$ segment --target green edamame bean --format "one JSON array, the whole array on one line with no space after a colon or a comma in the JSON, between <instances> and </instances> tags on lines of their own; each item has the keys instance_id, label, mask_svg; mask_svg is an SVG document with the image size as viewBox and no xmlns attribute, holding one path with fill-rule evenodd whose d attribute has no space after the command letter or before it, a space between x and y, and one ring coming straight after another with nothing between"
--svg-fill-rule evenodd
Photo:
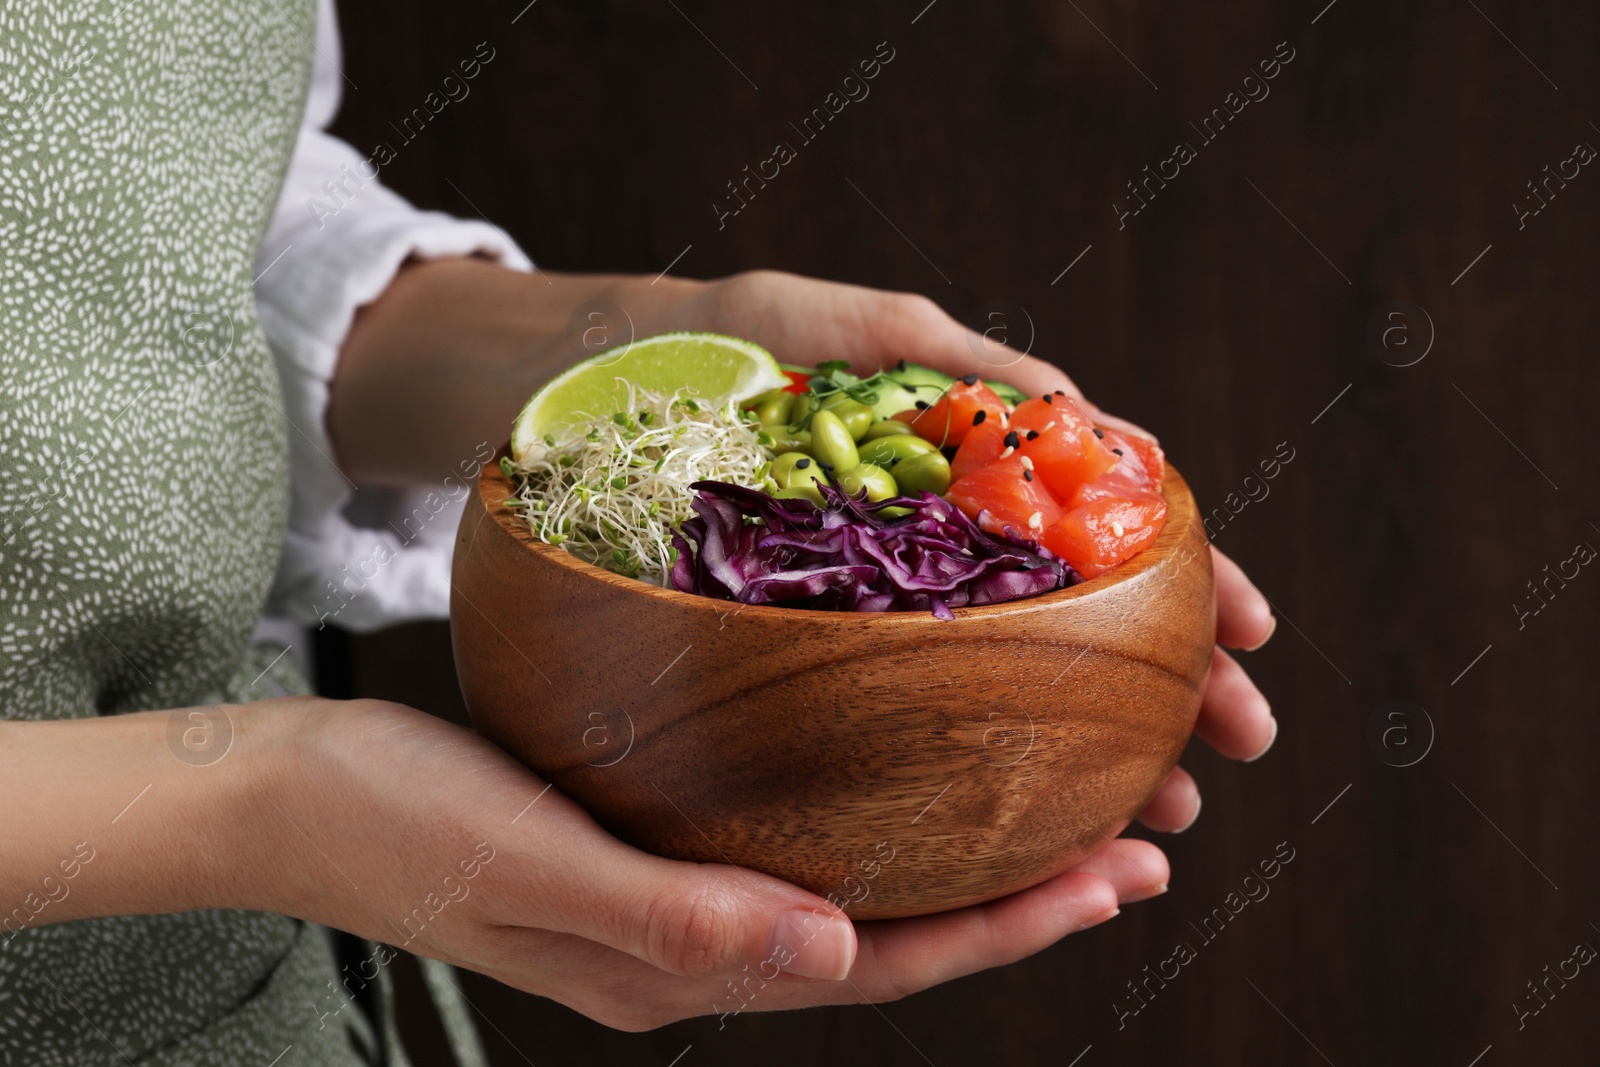
<instances>
[{"instance_id":1,"label":"green edamame bean","mask_svg":"<svg viewBox=\"0 0 1600 1067\"><path fill-rule=\"evenodd\" d=\"M884 469L872 463L861 463L836 474L836 478L841 489L851 496L859 498L864 491L868 501L874 502L891 498L899 494L897 479Z\"/></svg>"},{"instance_id":2,"label":"green edamame bean","mask_svg":"<svg viewBox=\"0 0 1600 1067\"><path fill-rule=\"evenodd\" d=\"M928 491L941 495L948 490L952 479L950 465L941 452L937 450L905 459L893 467L894 477L903 493L912 494Z\"/></svg>"},{"instance_id":3,"label":"green edamame bean","mask_svg":"<svg viewBox=\"0 0 1600 1067\"><path fill-rule=\"evenodd\" d=\"M860 441L873 423L874 417L870 407L842 394L838 394L823 403L823 410L829 410L842 421L851 435L852 441Z\"/></svg>"},{"instance_id":4,"label":"green edamame bean","mask_svg":"<svg viewBox=\"0 0 1600 1067\"><path fill-rule=\"evenodd\" d=\"M791 483L796 466L803 462L805 466L801 469L809 469L817 466L812 458L800 451L780 453L772 462L769 475L779 488L787 488Z\"/></svg>"},{"instance_id":5,"label":"green edamame bean","mask_svg":"<svg viewBox=\"0 0 1600 1067\"><path fill-rule=\"evenodd\" d=\"M820 507L825 505L821 494L814 484L801 485L797 484L780 490L774 497L780 499L805 499Z\"/></svg>"},{"instance_id":6,"label":"green edamame bean","mask_svg":"<svg viewBox=\"0 0 1600 1067\"><path fill-rule=\"evenodd\" d=\"M802 486L815 486L828 483L828 476L821 463L809 457L805 457L804 461L797 460L789 473L789 487Z\"/></svg>"},{"instance_id":7,"label":"green edamame bean","mask_svg":"<svg viewBox=\"0 0 1600 1067\"><path fill-rule=\"evenodd\" d=\"M772 440L772 444L766 445L780 455L791 452L810 454L812 450L812 435L809 430L789 431L785 426L767 427L764 431Z\"/></svg>"},{"instance_id":8,"label":"green edamame bean","mask_svg":"<svg viewBox=\"0 0 1600 1067\"><path fill-rule=\"evenodd\" d=\"M864 441L857 447L862 460L886 468L896 460L906 460L915 456L937 451L936 446L918 436L895 435Z\"/></svg>"},{"instance_id":9,"label":"green edamame bean","mask_svg":"<svg viewBox=\"0 0 1600 1067\"><path fill-rule=\"evenodd\" d=\"M741 410L754 412L762 402L769 399L782 390L782 387L776 387L763 393L751 398L742 401L740 405Z\"/></svg>"},{"instance_id":10,"label":"green edamame bean","mask_svg":"<svg viewBox=\"0 0 1600 1067\"><path fill-rule=\"evenodd\" d=\"M842 420L833 411L821 410L813 416L810 430L811 440L810 452L817 459L828 464L837 471L843 471L858 466L860 459L853 436Z\"/></svg>"},{"instance_id":11,"label":"green edamame bean","mask_svg":"<svg viewBox=\"0 0 1600 1067\"><path fill-rule=\"evenodd\" d=\"M807 391L796 394L790 394L790 403L787 414L787 418L790 425L800 424L812 411L813 394Z\"/></svg>"},{"instance_id":12,"label":"green edamame bean","mask_svg":"<svg viewBox=\"0 0 1600 1067\"><path fill-rule=\"evenodd\" d=\"M905 435L916 436L916 431L907 423L891 418L878 421L870 426L862 439L868 441L880 438Z\"/></svg>"},{"instance_id":13,"label":"green edamame bean","mask_svg":"<svg viewBox=\"0 0 1600 1067\"><path fill-rule=\"evenodd\" d=\"M777 426L787 424L791 395L779 387L762 396L755 409L758 421L764 426Z\"/></svg>"}]
</instances>

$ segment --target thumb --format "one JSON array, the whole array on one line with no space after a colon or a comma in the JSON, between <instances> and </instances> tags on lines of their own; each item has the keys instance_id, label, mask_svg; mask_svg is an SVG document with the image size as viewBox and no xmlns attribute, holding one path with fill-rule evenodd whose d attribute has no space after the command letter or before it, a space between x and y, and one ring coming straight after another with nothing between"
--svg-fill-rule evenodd
<instances>
[{"instance_id":1,"label":"thumb","mask_svg":"<svg viewBox=\"0 0 1600 1067\"><path fill-rule=\"evenodd\" d=\"M821 898L789 883L739 867L668 860L638 852L618 842L616 850L597 864L591 856L574 882L577 893L557 896L573 902L562 915L548 917L544 925L606 944L670 973L695 978L738 973L747 967L769 981L779 973L838 982L847 976L858 952L855 930L842 911Z\"/></svg>"}]
</instances>

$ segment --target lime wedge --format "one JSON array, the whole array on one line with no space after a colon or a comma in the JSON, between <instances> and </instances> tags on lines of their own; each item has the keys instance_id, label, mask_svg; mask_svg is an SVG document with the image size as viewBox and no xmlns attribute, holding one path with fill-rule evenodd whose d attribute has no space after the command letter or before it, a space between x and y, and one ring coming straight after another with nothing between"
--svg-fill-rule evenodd
<instances>
[{"instance_id":1,"label":"lime wedge","mask_svg":"<svg viewBox=\"0 0 1600 1067\"><path fill-rule=\"evenodd\" d=\"M751 342L718 334L679 332L649 337L604 351L577 364L542 387L529 401L514 423L511 441L513 459L520 464L546 447L546 434L558 440L574 427L620 410L627 397L626 383L651 391L669 393L687 387L707 402L743 401L790 382L770 353Z\"/></svg>"}]
</instances>

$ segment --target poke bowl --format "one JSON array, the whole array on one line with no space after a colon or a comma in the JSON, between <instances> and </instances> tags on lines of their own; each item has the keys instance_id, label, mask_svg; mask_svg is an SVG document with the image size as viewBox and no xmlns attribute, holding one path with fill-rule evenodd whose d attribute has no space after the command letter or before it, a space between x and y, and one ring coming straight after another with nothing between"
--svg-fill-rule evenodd
<instances>
[{"instance_id":1,"label":"poke bowl","mask_svg":"<svg viewBox=\"0 0 1600 1067\"><path fill-rule=\"evenodd\" d=\"M463 513L454 554L451 617L455 659L465 700L476 728L585 808L613 835L659 856L754 869L812 890L859 919L904 917L950 910L1018 892L1071 868L1127 826L1169 776L1193 729L1213 648L1215 613L1209 545L1187 484L1167 465L1159 487L1166 517L1154 539L1130 559L1092 578L1021 599L928 610L817 610L783 604L738 602L648 582L590 562L541 538L513 505L520 491L507 450L501 464L485 467Z\"/></svg>"}]
</instances>

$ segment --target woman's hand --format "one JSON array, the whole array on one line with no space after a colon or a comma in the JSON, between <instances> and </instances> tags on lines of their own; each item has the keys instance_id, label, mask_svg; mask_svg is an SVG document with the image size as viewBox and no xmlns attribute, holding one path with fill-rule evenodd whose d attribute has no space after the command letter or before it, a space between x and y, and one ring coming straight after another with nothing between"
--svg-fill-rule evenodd
<instances>
[{"instance_id":1,"label":"woman's hand","mask_svg":"<svg viewBox=\"0 0 1600 1067\"><path fill-rule=\"evenodd\" d=\"M692 1016L895 999L953 978L1017 960L1116 914L1118 905L1160 893L1169 875L1161 852L1141 841L1110 844L1071 872L1001 901L932 917L851 925L845 915L811 892L742 868L667 860L638 851L609 836L584 811L479 735L399 704L296 697L241 706L191 708L64 721L0 721L0 781L6 782L6 818L0 826L0 898L13 903L0 924L0 951L22 929L79 919L222 908L274 911L346 930L380 943L373 955L337 976L351 995L393 958L391 946L456 964L555 1000L615 1028L642 1030ZM338 1012L347 998L331 987L314 1011Z\"/></svg>"},{"instance_id":2,"label":"woman's hand","mask_svg":"<svg viewBox=\"0 0 1600 1067\"><path fill-rule=\"evenodd\" d=\"M675 328L713 330L755 340L790 363L810 364L827 359L847 359L863 375L906 359L958 376L971 372L1004 381L1033 394L1062 390L1079 401L1097 422L1150 437L1149 432L1106 413L1087 400L1066 373L1048 362L1006 347L998 337L981 335L958 323L926 297L833 283L777 272L757 271L694 287L670 313ZM1217 651L1209 673L1197 727L1198 734L1226 757L1252 760L1264 754L1277 736L1277 725L1267 701L1226 649L1255 650L1271 636L1277 624L1267 601L1232 560L1213 548L1217 608ZM1200 797L1193 778L1177 767L1140 818L1153 830L1180 831L1191 825L1200 811Z\"/></svg>"},{"instance_id":3,"label":"woman's hand","mask_svg":"<svg viewBox=\"0 0 1600 1067\"><path fill-rule=\"evenodd\" d=\"M582 809L479 736L410 708L381 702L295 699L252 705L239 759L256 764L250 852L260 858L246 900L231 903L297 915L486 974L519 989L557 1000L611 1027L642 1030L692 1016L895 999L944 981L1031 955L1066 935L1114 916L1119 904L1159 893L1168 878L1165 861L1154 847L1133 840L1107 846L1074 871L1000 901L938 916L852 925L844 914L804 889L741 868L666 860L633 849L605 833Z\"/></svg>"}]
</instances>

